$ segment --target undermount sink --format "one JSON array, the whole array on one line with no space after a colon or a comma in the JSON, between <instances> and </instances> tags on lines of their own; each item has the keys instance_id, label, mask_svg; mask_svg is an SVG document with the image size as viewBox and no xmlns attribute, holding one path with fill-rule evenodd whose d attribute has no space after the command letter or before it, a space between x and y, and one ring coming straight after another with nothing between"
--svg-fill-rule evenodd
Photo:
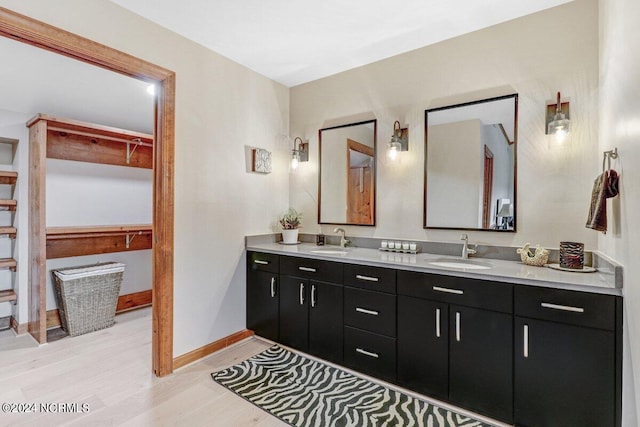
<instances>
[{"instance_id":1,"label":"undermount sink","mask_svg":"<svg viewBox=\"0 0 640 427\"><path fill-rule=\"evenodd\" d=\"M479 270L490 269L492 268L490 264L485 263L473 260L453 259L438 259L440 260L430 261L429 264L436 266L450 268L464 269L469 270L474 269Z\"/></svg>"},{"instance_id":2,"label":"undermount sink","mask_svg":"<svg viewBox=\"0 0 640 427\"><path fill-rule=\"evenodd\" d=\"M332 255L345 255L348 253L346 250L330 249L319 249L317 250L310 250L309 252L317 254Z\"/></svg>"}]
</instances>

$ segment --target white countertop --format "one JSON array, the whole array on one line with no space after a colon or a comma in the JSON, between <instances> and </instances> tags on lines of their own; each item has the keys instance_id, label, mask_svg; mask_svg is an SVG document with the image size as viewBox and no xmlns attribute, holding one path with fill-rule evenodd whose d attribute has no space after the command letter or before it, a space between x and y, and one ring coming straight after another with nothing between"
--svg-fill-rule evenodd
<instances>
[{"instance_id":1,"label":"white countertop","mask_svg":"<svg viewBox=\"0 0 640 427\"><path fill-rule=\"evenodd\" d=\"M489 269L448 268L430 264L435 261L455 261L461 258L456 257L425 253L409 254L385 252L374 249L351 247L344 249L347 253L337 255L322 253L315 253L311 251L333 250L342 251L338 246L319 246L309 243L301 243L297 245L285 245L278 243L263 243L247 245L247 250L331 261L393 268L398 269L496 281L525 285L530 285L613 295L622 295L622 289L615 287L615 278L613 272L599 271L591 273L571 272L560 271L545 267L528 266L520 262L471 257L470 261L487 265Z\"/></svg>"}]
</instances>

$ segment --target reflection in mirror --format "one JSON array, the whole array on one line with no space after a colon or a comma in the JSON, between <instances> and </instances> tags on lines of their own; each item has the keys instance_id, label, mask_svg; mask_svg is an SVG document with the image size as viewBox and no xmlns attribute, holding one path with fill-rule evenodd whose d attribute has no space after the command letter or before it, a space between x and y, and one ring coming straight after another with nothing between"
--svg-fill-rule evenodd
<instances>
[{"instance_id":1,"label":"reflection in mirror","mask_svg":"<svg viewBox=\"0 0 640 427\"><path fill-rule=\"evenodd\" d=\"M376 120L363 122L322 129L319 132L319 146L320 154L318 222L322 224L367 225L375 225L375 184Z\"/></svg>"},{"instance_id":2,"label":"reflection in mirror","mask_svg":"<svg viewBox=\"0 0 640 427\"><path fill-rule=\"evenodd\" d=\"M426 139L424 214L424 227L439 229L471 229L515 232L516 228L516 184L517 94L426 110L425 113Z\"/></svg>"}]
</instances>

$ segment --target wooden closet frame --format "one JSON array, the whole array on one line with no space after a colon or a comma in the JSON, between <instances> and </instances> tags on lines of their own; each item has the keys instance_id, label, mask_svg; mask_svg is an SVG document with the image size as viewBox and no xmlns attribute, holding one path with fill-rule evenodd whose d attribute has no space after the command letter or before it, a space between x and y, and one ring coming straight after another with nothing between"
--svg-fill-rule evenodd
<instances>
[{"instance_id":1,"label":"wooden closet frame","mask_svg":"<svg viewBox=\"0 0 640 427\"><path fill-rule=\"evenodd\" d=\"M85 62L115 72L151 83L155 83L157 87L155 114L153 185L153 241L152 292L153 296L152 315L152 362L153 372L160 377L173 373L173 257L174 235L174 173L175 73L154 64L42 22L0 7L0 35ZM29 206L30 217L29 238L29 258L30 306L29 331L38 342L42 342L41 331L46 330L46 308L34 288L44 292L46 267L46 234L43 208L40 204L41 189L30 187Z\"/></svg>"}]
</instances>

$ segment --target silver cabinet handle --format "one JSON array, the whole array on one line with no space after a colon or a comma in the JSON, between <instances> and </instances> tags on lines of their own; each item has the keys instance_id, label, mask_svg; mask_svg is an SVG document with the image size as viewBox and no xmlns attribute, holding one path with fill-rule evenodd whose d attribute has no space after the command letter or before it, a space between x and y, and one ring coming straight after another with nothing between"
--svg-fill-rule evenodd
<instances>
[{"instance_id":1,"label":"silver cabinet handle","mask_svg":"<svg viewBox=\"0 0 640 427\"><path fill-rule=\"evenodd\" d=\"M551 309L573 312L582 313L585 311L584 308L571 306L560 305L549 303L547 303L543 302L542 304L541 302L541 307Z\"/></svg>"},{"instance_id":2,"label":"silver cabinet handle","mask_svg":"<svg viewBox=\"0 0 640 427\"><path fill-rule=\"evenodd\" d=\"M436 310L435 318L436 328L436 337L440 338L441 336L441 312L439 308L437 309Z\"/></svg>"},{"instance_id":3,"label":"silver cabinet handle","mask_svg":"<svg viewBox=\"0 0 640 427\"><path fill-rule=\"evenodd\" d=\"M375 358L379 358L379 355L376 353L370 352L360 348L356 348L356 352L360 353L367 356Z\"/></svg>"},{"instance_id":4,"label":"silver cabinet handle","mask_svg":"<svg viewBox=\"0 0 640 427\"><path fill-rule=\"evenodd\" d=\"M377 282L380 280L378 279L380 278L376 277L367 276L359 275L354 276L358 279L366 281Z\"/></svg>"},{"instance_id":5,"label":"silver cabinet handle","mask_svg":"<svg viewBox=\"0 0 640 427\"><path fill-rule=\"evenodd\" d=\"M300 293L300 305L304 305L304 283L301 282L300 285L299 289Z\"/></svg>"},{"instance_id":6,"label":"silver cabinet handle","mask_svg":"<svg viewBox=\"0 0 640 427\"><path fill-rule=\"evenodd\" d=\"M461 330L460 312L456 312L456 341L459 342L461 341Z\"/></svg>"},{"instance_id":7,"label":"silver cabinet handle","mask_svg":"<svg viewBox=\"0 0 640 427\"><path fill-rule=\"evenodd\" d=\"M254 260L254 263L257 264L264 265L268 265L269 263L268 261L258 260Z\"/></svg>"},{"instance_id":8,"label":"silver cabinet handle","mask_svg":"<svg viewBox=\"0 0 640 427\"><path fill-rule=\"evenodd\" d=\"M528 325L525 324L523 328L523 342L524 340L523 348L523 354L524 358L528 358L529 356L529 329Z\"/></svg>"},{"instance_id":9,"label":"silver cabinet handle","mask_svg":"<svg viewBox=\"0 0 640 427\"><path fill-rule=\"evenodd\" d=\"M366 314L377 316L379 315L379 313L378 311L370 310L358 307L357 308L356 306L355 311Z\"/></svg>"},{"instance_id":10,"label":"silver cabinet handle","mask_svg":"<svg viewBox=\"0 0 640 427\"><path fill-rule=\"evenodd\" d=\"M272 277L271 280L271 296L272 298L276 296L276 293L275 282L276 281L275 277Z\"/></svg>"},{"instance_id":11,"label":"silver cabinet handle","mask_svg":"<svg viewBox=\"0 0 640 427\"><path fill-rule=\"evenodd\" d=\"M311 307L314 308L316 304L316 286L312 284L311 287Z\"/></svg>"},{"instance_id":12,"label":"silver cabinet handle","mask_svg":"<svg viewBox=\"0 0 640 427\"><path fill-rule=\"evenodd\" d=\"M300 266L300 267L297 268L301 271L310 272L316 272L316 269L314 268Z\"/></svg>"},{"instance_id":13,"label":"silver cabinet handle","mask_svg":"<svg viewBox=\"0 0 640 427\"><path fill-rule=\"evenodd\" d=\"M434 286L431 288L435 291L448 293L461 295L465 292L463 290L453 289L440 287L438 286Z\"/></svg>"}]
</instances>

